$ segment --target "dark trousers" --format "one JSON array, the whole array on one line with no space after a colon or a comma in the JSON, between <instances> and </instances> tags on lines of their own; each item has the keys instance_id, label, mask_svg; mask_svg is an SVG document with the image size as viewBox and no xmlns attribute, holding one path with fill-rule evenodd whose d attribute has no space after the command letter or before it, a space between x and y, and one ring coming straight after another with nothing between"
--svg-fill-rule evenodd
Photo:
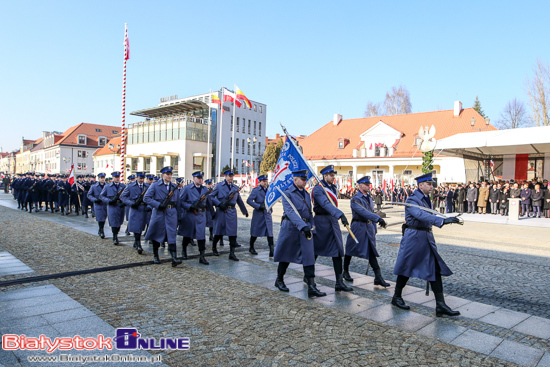
<instances>
[{"instance_id":1,"label":"dark trousers","mask_svg":"<svg viewBox=\"0 0 550 367\"><path fill-rule=\"evenodd\" d=\"M432 290L435 294L442 294L443 292L442 278L441 277L439 265L436 260L435 266L436 264L436 277L435 281L430 281L430 285ZM410 278L402 275L398 275L397 278L395 288L395 292L394 296L398 297L402 297L402 290Z\"/></svg>"},{"instance_id":2,"label":"dark trousers","mask_svg":"<svg viewBox=\"0 0 550 367\"><path fill-rule=\"evenodd\" d=\"M286 262L279 262L278 267L277 273L279 278L282 280L290 263ZM314 278L315 274L314 265L309 265L311 266L303 266L303 268L304 274L306 278Z\"/></svg>"}]
</instances>

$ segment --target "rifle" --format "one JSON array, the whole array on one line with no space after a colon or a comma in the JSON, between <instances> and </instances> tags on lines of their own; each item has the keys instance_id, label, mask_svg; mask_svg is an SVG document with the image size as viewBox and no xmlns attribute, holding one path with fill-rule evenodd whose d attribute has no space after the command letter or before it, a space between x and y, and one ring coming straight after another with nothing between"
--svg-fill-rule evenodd
<instances>
[{"instance_id":1,"label":"rifle","mask_svg":"<svg viewBox=\"0 0 550 367\"><path fill-rule=\"evenodd\" d=\"M176 186L172 189L170 191L163 201L163 202L158 206L164 208L160 210L164 210L168 205L176 189L178 189L183 184L183 180L181 183Z\"/></svg>"},{"instance_id":2,"label":"rifle","mask_svg":"<svg viewBox=\"0 0 550 367\"><path fill-rule=\"evenodd\" d=\"M132 207L137 208L140 206L143 201L143 198L146 193L147 190L144 190L138 197L134 202L132 206Z\"/></svg>"},{"instance_id":3,"label":"rifle","mask_svg":"<svg viewBox=\"0 0 550 367\"><path fill-rule=\"evenodd\" d=\"M221 206L226 207L227 207L236 194L240 192L245 185L244 183L237 191L232 192ZM224 210L224 213L228 212L226 211L228 210Z\"/></svg>"},{"instance_id":4,"label":"rifle","mask_svg":"<svg viewBox=\"0 0 550 367\"><path fill-rule=\"evenodd\" d=\"M31 187L29 190L31 192L35 192L35 188L38 182L35 182Z\"/></svg>"},{"instance_id":5,"label":"rifle","mask_svg":"<svg viewBox=\"0 0 550 367\"><path fill-rule=\"evenodd\" d=\"M120 196L124 189L124 188L119 190L115 197L112 198L109 202L109 204L113 204L113 205L119 202L121 202L120 200Z\"/></svg>"},{"instance_id":6,"label":"rifle","mask_svg":"<svg viewBox=\"0 0 550 367\"><path fill-rule=\"evenodd\" d=\"M195 207L198 206L199 203L203 202L206 198L213 190L213 188L210 188L207 192L200 197L191 207ZM197 215L197 209L193 209L194 214Z\"/></svg>"}]
</instances>

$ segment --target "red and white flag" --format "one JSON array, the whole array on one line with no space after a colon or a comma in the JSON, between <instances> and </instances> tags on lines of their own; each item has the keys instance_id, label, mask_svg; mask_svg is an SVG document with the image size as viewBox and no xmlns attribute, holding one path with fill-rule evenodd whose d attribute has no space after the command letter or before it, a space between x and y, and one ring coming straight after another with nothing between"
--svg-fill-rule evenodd
<instances>
[{"instance_id":1,"label":"red and white flag","mask_svg":"<svg viewBox=\"0 0 550 367\"><path fill-rule=\"evenodd\" d=\"M71 168L68 181L71 186L73 185L75 181L74 174L74 163L72 166L71 164Z\"/></svg>"},{"instance_id":2,"label":"red and white flag","mask_svg":"<svg viewBox=\"0 0 550 367\"><path fill-rule=\"evenodd\" d=\"M130 48L128 34L127 30L125 31L124 46L124 58L125 60L129 60L130 58Z\"/></svg>"},{"instance_id":3,"label":"red and white flag","mask_svg":"<svg viewBox=\"0 0 550 367\"><path fill-rule=\"evenodd\" d=\"M229 102L234 102L236 106L240 108L242 106L241 102L236 99L236 95L233 93L227 90L225 90L223 96L224 94L224 102L231 101Z\"/></svg>"}]
</instances>

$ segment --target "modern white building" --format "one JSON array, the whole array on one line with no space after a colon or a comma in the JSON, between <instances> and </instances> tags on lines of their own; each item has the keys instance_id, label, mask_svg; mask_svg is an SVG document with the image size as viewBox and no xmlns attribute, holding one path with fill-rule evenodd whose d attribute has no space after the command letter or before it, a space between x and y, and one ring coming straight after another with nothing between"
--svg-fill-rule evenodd
<instances>
[{"instance_id":1,"label":"modern white building","mask_svg":"<svg viewBox=\"0 0 550 367\"><path fill-rule=\"evenodd\" d=\"M224 102L222 91L217 91L184 98L174 96L162 98L158 106L129 113L132 115L144 117L146 120L128 125L126 165L126 175L140 171L144 171L154 174L159 174L161 168L169 165L174 167L174 175L189 179L193 171L204 170L207 178L218 176L225 166L233 167L239 172L247 173L259 167L265 147L266 115L266 105L252 100L250 109L243 103L239 109L230 101ZM212 102L213 94L221 100L221 106Z\"/></svg>"}]
</instances>

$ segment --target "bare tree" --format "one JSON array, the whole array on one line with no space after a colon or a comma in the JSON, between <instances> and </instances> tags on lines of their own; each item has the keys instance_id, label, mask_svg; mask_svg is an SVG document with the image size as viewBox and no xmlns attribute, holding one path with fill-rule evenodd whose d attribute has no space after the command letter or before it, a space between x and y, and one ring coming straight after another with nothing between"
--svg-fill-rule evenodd
<instances>
[{"instance_id":1,"label":"bare tree","mask_svg":"<svg viewBox=\"0 0 550 367\"><path fill-rule=\"evenodd\" d=\"M527 126L531 124L527 116L526 110L523 102L515 98L508 102L505 107L501 114L501 118L497 121L496 126L501 129L512 129Z\"/></svg>"},{"instance_id":2,"label":"bare tree","mask_svg":"<svg viewBox=\"0 0 550 367\"><path fill-rule=\"evenodd\" d=\"M369 102L368 101L367 106L365 113L365 117L369 117L380 116L380 105L376 103Z\"/></svg>"},{"instance_id":3,"label":"bare tree","mask_svg":"<svg viewBox=\"0 0 550 367\"><path fill-rule=\"evenodd\" d=\"M534 69L534 75L532 79L527 78L527 92L530 99L530 103L533 115L531 117L532 122L537 126L550 126L550 120L549 112L550 106L550 68L548 65L544 65L540 59L537 59L537 64Z\"/></svg>"},{"instance_id":4,"label":"bare tree","mask_svg":"<svg viewBox=\"0 0 550 367\"><path fill-rule=\"evenodd\" d=\"M401 86L397 87L392 87L391 91L387 93L383 103L378 103L368 102L365 113L366 117L389 115L406 114L412 112L412 106L410 100L410 93L405 87Z\"/></svg>"},{"instance_id":5,"label":"bare tree","mask_svg":"<svg viewBox=\"0 0 550 367\"><path fill-rule=\"evenodd\" d=\"M409 92L403 85L398 87L392 87L392 91L387 93L384 103L385 111L385 115L391 115L404 114L411 113L412 109Z\"/></svg>"}]
</instances>

